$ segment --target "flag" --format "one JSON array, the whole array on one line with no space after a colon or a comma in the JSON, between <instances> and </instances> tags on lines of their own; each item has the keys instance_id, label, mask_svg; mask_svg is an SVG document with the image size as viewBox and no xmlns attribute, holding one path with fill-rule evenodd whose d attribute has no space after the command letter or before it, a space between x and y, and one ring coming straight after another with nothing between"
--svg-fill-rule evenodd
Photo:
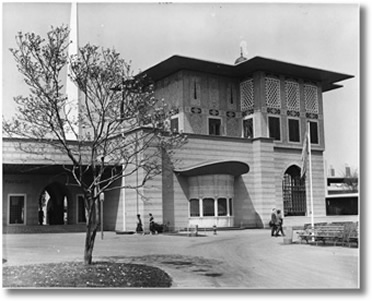
<instances>
[{"instance_id":1,"label":"flag","mask_svg":"<svg viewBox=\"0 0 372 301\"><path fill-rule=\"evenodd\" d=\"M308 127L306 127L306 131L305 133L303 145L301 157L301 178L303 178L306 173L307 169L308 153L308 145L309 141L308 136Z\"/></svg>"}]
</instances>

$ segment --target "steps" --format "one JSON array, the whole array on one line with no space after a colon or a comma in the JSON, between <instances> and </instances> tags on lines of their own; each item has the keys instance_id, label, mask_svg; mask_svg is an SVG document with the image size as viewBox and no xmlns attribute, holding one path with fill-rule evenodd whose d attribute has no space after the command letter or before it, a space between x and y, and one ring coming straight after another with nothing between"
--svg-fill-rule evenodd
<instances>
[{"instance_id":1,"label":"steps","mask_svg":"<svg viewBox=\"0 0 372 301\"><path fill-rule=\"evenodd\" d=\"M22 225L23 226L17 225L9 225L3 226L3 234L29 233L60 233L81 232L85 232L86 230L86 225L84 224L78 225L30 225L26 226Z\"/></svg>"}]
</instances>

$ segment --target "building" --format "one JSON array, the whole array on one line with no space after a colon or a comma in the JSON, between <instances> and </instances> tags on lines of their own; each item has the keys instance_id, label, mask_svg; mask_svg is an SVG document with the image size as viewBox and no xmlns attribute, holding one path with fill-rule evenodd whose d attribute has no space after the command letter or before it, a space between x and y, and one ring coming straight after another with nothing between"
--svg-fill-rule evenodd
<instances>
[{"instance_id":1,"label":"building","mask_svg":"<svg viewBox=\"0 0 372 301\"><path fill-rule=\"evenodd\" d=\"M326 207L326 212L328 216L355 216L359 214L359 208L358 177L354 172L353 176L350 171L350 167L346 166L344 176L340 177L336 177L333 169L331 167L331 176L327 178L327 184Z\"/></svg>"},{"instance_id":2,"label":"building","mask_svg":"<svg viewBox=\"0 0 372 301\"><path fill-rule=\"evenodd\" d=\"M336 83L353 77L349 75L258 57L247 59L241 56L234 64L225 64L178 56L174 56L144 71L155 83L156 96L165 100L171 109L170 131L182 131L188 135L188 142L175 155L179 160L174 170L169 169L165 157L162 175L154 179L143 188L140 195L133 190L118 191L105 195L104 208L104 226L105 230L130 231L136 229L136 214L141 214L147 227L147 215L152 212L157 223L164 223L170 228L178 229L197 225L202 228L219 227L241 227L262 228L267 226L273 206L283 210L287 226L309 222L310 210L309 186L307 181L300 176L301 158L307 122L311 130L314 215L316 219L327 219L325 197L326 186L323 153L325 149L323 101L323 93L342 87ZM69 179L61 173L62 157L60 166L49 166L38 158L27 158L27 165L22 158L26 157L15 146L18 141L3 139L4 186L3 193L3 230L10 232L38 225L38 210L40 202L53 204L54 215L43 212L49 216L57 216L42 224L65 224L71 231L84 223L82 196L75 188L67 186ZM127 183L138 181L138 174L124 179ZM31 166L45 166L41 171ZM60 156L51 152L50 156Z\"/></svg>"}]
</instances>

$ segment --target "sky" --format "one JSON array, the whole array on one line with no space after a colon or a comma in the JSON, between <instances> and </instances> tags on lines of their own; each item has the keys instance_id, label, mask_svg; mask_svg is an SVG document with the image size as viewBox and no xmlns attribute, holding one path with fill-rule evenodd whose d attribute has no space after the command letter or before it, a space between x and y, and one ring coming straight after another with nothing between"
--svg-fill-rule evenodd
<instances>
[{"instance_id":1,"label":"sky","mask_svg":"<svg viewBox=\"0 0 372 301\"><path fill-rule=\"evenodd\" d=\"M221 2L187 3L119 3L78 2L79 46L89 43L106 48L115 48L125 60L132 62L132 67L135 72L146 69L176 54L196 58L230 64L240 55L240 46L242 42L247 46L245 55L248 59L257 56L356 76L340 83L345 87L323 93L326 150L324 154L327 168L334 167L337 176L343 176L346 164L354 171L359 171L359 130L360 125L359 64L359 7L356 2L320 4L316 3L305 4L300 2L291 4L277 3ZM43 35L53 26L68 25L70 20L70 4L65 2L44 2L40 3L4 2L2 9L3 20L2 29L2 109L5 116L12 114L13 96L28 94L8 48L16 47L15 40L16 32L33 32Z\"/></svg>"}]
</instances>

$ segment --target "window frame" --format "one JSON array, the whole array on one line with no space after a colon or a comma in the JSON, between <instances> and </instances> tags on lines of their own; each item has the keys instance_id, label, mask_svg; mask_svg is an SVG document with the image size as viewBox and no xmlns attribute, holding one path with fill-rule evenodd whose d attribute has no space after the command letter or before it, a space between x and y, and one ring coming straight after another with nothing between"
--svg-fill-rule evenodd
<instances>
[{"instance_id":1,"label":"window frame","mask_svg":"<svg viewBox=\"0 0 372 301\"><path fill-rule=\"evenodd\" d=\"M200 205L201 201L199 198L193 198L189 199L189 217L192 218L200 218L202 213L200 209ZM198 215L192 215L191 206L191 201L198 201Z\"/></svg>"},{"instance_id":2,"label":"window frame","mask_svg":"<svg viewBox=\"0 0 372 301\"><path fill-rule=\"evenodd\" d=\"M216 200L217 204L217 216L220 217L225 217L229 216L229 199L227 197L223 197L219 196ZM219 205L220 205L219 202L220 200L224 200L225 202L225 214L220 214L219 209L220 208Z\"/></svg>"},{"instance_id":3,"label":"window frame","mask_svg":"<svg viewBox=\"0 0 372 301\"><path fill-rule=\"evenodd\" d=\"M7 225L16 226L26 225L27 215L27 194L23 193L9 193L7 199L8 206L7 215ZM21 223L10 223L10 219L11 207L10 201L12 196L17 197L23 197L23 222Z\"/></svg>"},{"instance_id":4,"label":"window frame","mask_svg":"<svg viewBox=\"0 0 372 301\"><path fill-rule=\"evenodd\" d=\"M230 217L234 216L233 213L233 199L234 198L230 197L226 199L228 199L228 216Z\"/></svg>"},{"instance_id":5,"label":"window frame","mask_svg":"<svg viewBox=\"0 0 372 301\"><path fill-rule=\"evenodd\" d=\"M179 114L177 114L172 116L171 116L169 120L169 125L171 134L172 133L180 133L180 118ZM177 129L175 132L172 128L172 120L177 120Z\"/></svg>"},{"instance_id":6,"label":"window frame","mask_svg":"<svg viewBox=\"0 0 372 301\"><path fill-rule=\"evenodd\" d=\"M291 143L301 144L301 123L299 118L291 118L293 117L289 118L288 119L287 123L288 127L288 142ZM298 141L296 141L290 140L290 121L297 121L298 125Z\"/></svg>"},{"instance_id":7,"label":"window frame","mask_svg":"<svg viewBox=\"0 0 372 301\"><path fill-rule=\"evenodd\" d=\"M282 128L281 121L281 117L276 115L268 115L267 118L267 123L268 137L272 139L276 142L282 142L282 131L281 126ZM274 119L274 118L279 120L279 133L280 139L275 139L275 138L270 136L270 119Z\"/></svg>"},{"instance_id":8,"label":"window frame","mask_svg":"<svg viewBox=\"0 0 372 301\"><path fill-rule=\"evenodd\" d=\"M251 139L253 139L255 135L254 134L254 116L252 115L247 115L249 116L245 116L242 120L242 138ZM248 121L246 120L252 120L252 137L245 137L244 125L244 121Z\"/></svg>"},{"instance_id":9,"label":"window frame","mask_svg":"<svg viewBox=\"0 0 372 301\"><path fill-rule=\"evenodd\" d=\"M310 136L310 143L313 145L320 145L319 124L319 122L314 120L309 120ZM316 132L317 142L315 143L311 141L312 139L312 133L311 124L316 124Z\"/></svg>"},{"instance_id":10,"label":"window frame","mask_svg":"<svg viewBox=\"0 0 372 301\"><path fill-rule=\"evenodd\" d=\"M199 216L202 217L215 217L216 215L216 210L215 206L216 202L216 199L211 197L203 197L202 200L202 215ZM206 212L204 205L204 201L207 200L212 200L213 202L213 215L205 215L205 210Z\"/></svg>"},{"instance_id":11,"label":"window frame","mask_svg":"<svg viewBox=\"0 0 372 301\"><path fill-rule=\"evenodd\" d=\"M223 136L223 121L221 117L215 116L208 116L207 128L207 132L209 136L217 136L215 137ZM219 131L220 133L219 135L211 134L210 133L210 120L212 119L221 121L220 122L220 127Z\"/></svg>"}]
</instances>

